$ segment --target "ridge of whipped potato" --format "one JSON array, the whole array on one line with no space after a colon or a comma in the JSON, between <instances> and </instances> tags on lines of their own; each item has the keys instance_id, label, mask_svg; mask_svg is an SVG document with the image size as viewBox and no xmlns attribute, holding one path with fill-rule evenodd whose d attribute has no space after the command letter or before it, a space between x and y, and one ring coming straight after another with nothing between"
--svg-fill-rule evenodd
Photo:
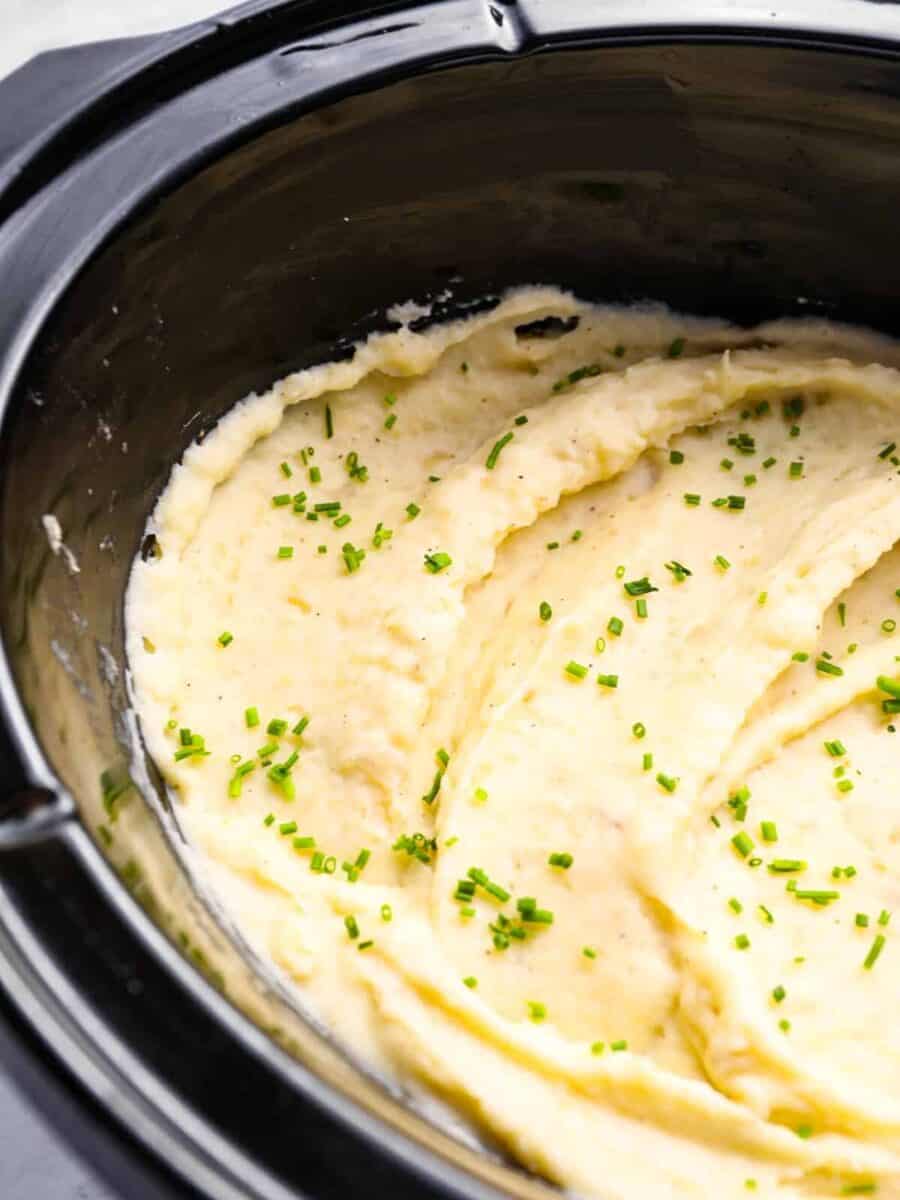
<instances>
[{"instance_id":1,"label":"ridge of whipped potato","mask_svg":"<svg viewBox=\"0 0 900 1200\"><path fill-rule=\"evenodd\" d=\"M900 1196L900 934L900 749L887 682L900 673L900 454L900 347L885 338L821 322L776 322L750 330L664 311L592 306L551 288L514 291L490 312L416 333L406 327L360 344L352 361L314 367L238 404L176 467L149 523L161 553L134 566L127 596L128 653L144 741L178 800L178 818L237 924L346 1043L380 1069L422 1082L491 1132L531 1169L580 1192L605 1196Z\"/></svg>"}]
</instances>

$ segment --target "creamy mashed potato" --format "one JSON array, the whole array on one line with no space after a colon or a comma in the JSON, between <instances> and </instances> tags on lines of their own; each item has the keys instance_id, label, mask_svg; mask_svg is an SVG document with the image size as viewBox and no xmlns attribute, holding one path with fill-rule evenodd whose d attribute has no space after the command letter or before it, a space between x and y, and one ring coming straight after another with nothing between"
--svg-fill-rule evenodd
<instances>
[{"instance_id":1,"label":"creamy mashed potato","mask_svg":"<svg viewBox=\"0 0 900 1200\"><path fill-rule=\"evenodd\" d=\"M381 1069L421 1081L470 1115L534 1170L579 1192L627 1197L900 1195L900 736L895 732L900 612L900 349L888 341L819 323L779 323L749 331L661 312L594 308L556 291L527 289L468 321L371 338L350 361L306 370L239 404L175 469L150 523L160 554L135 565L127 599L128 645L143 733L211 881L242 928L344 1040Z\"/></svg>"}]
</instances>

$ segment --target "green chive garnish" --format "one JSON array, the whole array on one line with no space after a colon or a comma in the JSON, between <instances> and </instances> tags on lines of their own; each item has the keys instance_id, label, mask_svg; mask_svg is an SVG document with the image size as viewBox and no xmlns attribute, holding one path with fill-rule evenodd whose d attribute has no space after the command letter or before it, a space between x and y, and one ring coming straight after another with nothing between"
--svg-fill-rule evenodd
<instances>
[{"instance_id":1,"label":"green chive garnish","mask_svg":"<svg viewBox=\"0 0 900 1200\"><path fill-rule=\"evenodd\" d=\"M437 574L444 570L452 564L452 559L449 554L442 551L424 555L424 563L426 568L430 573Z\"/></svg>"},{"instance_id":2,"label":"green chive garnish","mask_svg":"<svg viewBox=\"0 0 900 1200\"><path fill-rule=\"evenodd\" d=\"M877 934L863 963L864 969L870 970L874 966L883 950L885 943L885 936L881 934Z\"/></svg>"},{"instance_id":3,"label":"green chive garnish","mask_svg":"<svg viewBox=\"0 0 900 1200\"><path fill-rule=\"evenodd\" d=\"M749 855L754 848L755 844L752 839L745 831L742 831L731 838L732 844L740 855L745 858Z\"/></svg>"},{"instance_id":4,"label":"green chive garnish","mask_svg":"<svg viewBox=\"0 0 900 1200\"><path fill-rule=\"evenodd\" d=\"M493 470L501 452L508 443L513 440L514 435L512 431L508 432L495 443L489 454L485 464L488 470Z\"/></svg>"}]
</instances>

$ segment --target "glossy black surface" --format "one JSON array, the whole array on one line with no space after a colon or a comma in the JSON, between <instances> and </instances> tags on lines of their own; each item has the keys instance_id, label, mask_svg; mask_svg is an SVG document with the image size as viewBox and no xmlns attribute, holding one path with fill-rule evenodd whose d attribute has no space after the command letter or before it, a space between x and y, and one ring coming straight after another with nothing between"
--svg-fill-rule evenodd
<instances>
[{"instance_id":1,"label":"glossy black surface","mask_svg":"<svg viewBox=\"0 0 900 1200\"><path fill-rule=\"evenodd\" d=\"M331 1085L266 1048L161 942L77 826L45 814L45 794L23 788L61 782L83 802L103 770L122 771L123 683L104 679L99 644L122 656L122 589L149 510L179 452L242 396L299 366L342 353L397 300L451 294L437 315L517 283L555 281L604 300L664 299L675 307L743 320L810 311L900 329L900 256L893 230L900 183L900 77L893 45L829 30L827 37L712 25L597 30L597 6L547 4L491 5L452 0L322 31L318 7L278 4L279 22L186 60L135 88L106 127L103 104L59 139L40 141L0 234L0 273L7 297L0 309L0 393L8 400L0 449L0 622L12 676L0 679L10 732L7 819L0 821L0 969L7 988L77 1075L149 1146L215 1196L289 1196L325 1178L352 1192L371 1185L400 1193L409 1177L388 1157L361 1153L373 1139L444 1186L479 1197L487 1191L349 1102ZM49 553L40 518L56 514L82 571L70 577ZM152 1066L152 1081L125 1060Z\"/></svg>"}]
</instances>

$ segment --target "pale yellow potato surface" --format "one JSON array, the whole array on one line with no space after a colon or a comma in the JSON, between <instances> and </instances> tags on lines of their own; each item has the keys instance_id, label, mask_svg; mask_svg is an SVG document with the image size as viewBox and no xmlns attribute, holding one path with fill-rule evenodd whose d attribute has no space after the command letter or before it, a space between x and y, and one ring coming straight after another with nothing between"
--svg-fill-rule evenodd
<instances>
[{"instance_id":1,"label":"pale yellow potato surface","mask_svg":"<svg viewBox=\"0 0 900 1200\"><path fill-rule=\"evenodd\" d=\"M469 321L371 338L350 361L306 370L239 404L176 468L150 522L162 556L134 566L127 601L128 648L142 730L210 880L248 939L294 983L311 1009L378 1069L423 1083L468 1114L532 1169L579 1192L606 1197L900 1195L900 744L876 678L900 674L900 472L900 348L885 339L817 322L781 322L750 331L664 312L593 307L550 289L525 289ZM550 315L579 320L558 337L520 336L516 327ZM203 737L206 752L175 761L182 726ZM235 760L257 764L234 787ZM519 919L530 898L545 923ZM316 871L317 855L334 857L335 872ZM460 879L475 885L472 900L456 898ZM638 598L627 587L644 579L653 590ZM424 862L403 850L415 833ZM320 510L335 501L350 523Z\"/></svg>"}]
</instances>

